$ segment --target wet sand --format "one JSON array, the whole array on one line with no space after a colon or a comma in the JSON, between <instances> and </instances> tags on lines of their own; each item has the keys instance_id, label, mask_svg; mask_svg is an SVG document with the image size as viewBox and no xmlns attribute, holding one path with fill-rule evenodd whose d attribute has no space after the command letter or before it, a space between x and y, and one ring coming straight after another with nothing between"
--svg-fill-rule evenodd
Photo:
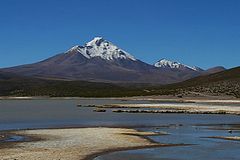
<instances>
[{"instance_id":1,"label":"wet sand","mask_svg":"<svg viewBox=\"0 0 240 160\"><path fill-rule=\"evenodd\" d=\"M240 141L240 137L238 136L234 136L232 137L228 136L230 137L225 136L227 137L221 136L213 136L209 137L205 137L208 138L220 139L227 140L236 141Z\"/></svg>"},{"instance_id":2,"label":"wet sand","mask_svg":"<svg viewBox=\"0 0 240 160\"><path fill-rule=\"evenodd\" d=\"M132 149L150 148L157 147L169 146L170 145L160 144L155 142L147 138L146 136L157 135L156 133L150 132L140 132L133 129L115 128L76 128L72 129L44 129L32 130L12 131L9 133L13 134L25 136L32 141L27 141L11 143L0 144L1 147L0 154L1 159L8 160L14 160L12 159L21 160L61 160L80 160L91 159L100 154L112 151L116 151Z\"/></svg>"}]
</instances>

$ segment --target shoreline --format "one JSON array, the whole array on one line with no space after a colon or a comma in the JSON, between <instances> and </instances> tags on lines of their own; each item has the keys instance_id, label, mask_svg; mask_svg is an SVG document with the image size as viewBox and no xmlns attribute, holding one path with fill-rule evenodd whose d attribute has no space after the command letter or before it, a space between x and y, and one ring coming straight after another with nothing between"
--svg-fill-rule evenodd
<instances>
[{"instance_id":1,"label":"shoreline","mask_svg":"<svg viewBox=\"0 0 240 160\"><path fill-rule=\"evenodd\" d=\"M204 103L173 103L175 104L167 103L155 103L149 104L145 103L137 104L110 104L98 106L94 106L97 108L102 109L110 109L113 111L111 112L120 113L156 113L154 114L166 113L173 114L171 113L182 114L223 114L240 115L240 103L238 102L237 102L233 104L237 106L231 106L232 103L227 102L220 105L218 101L217 104L213 103L212 104Z\"/></svg>"},{"instance_id":2,"label":"shoreline","mask_svg":"<svg viewBox=\"0 0 240 160\"><path fill-rule=\"evenodd\" d=\"M103 155L115 152L126 151L134 150L143 149L148 149L162 147L175 147L182 146L193 145L191 144L165 144L167 145L162 144L164 145L155 146L143 147L145 146L141 147L131 147L124 149L112 149L104 151L94 154L88 156L83 159L84 160L93 160L93 159Z\"/></svg>"},{"instance_id":3,"label":"shoreline","mask_svg":"<svg viewBox=\"0 0 240 160\"><path fill-rule=\"evenodd\" d=\"M5 144L0 144L0 145L5 145L4 147L0 147L3 152L0 153L0 156L4 158L16 159L21 160L22 158L32 160L39 156L40 158L45 160L46 158L40 156L47 154L49 160L53 158L70 159L78 159L89 160L94 158L100 155L112 152L119 151L161 147L166 147L183 145L185 144L164 144L158 143L148 138L148 136L161 135L158 133L137 131L136 129L118 128L113 128L99 127L97 128L85 128L63 129L46 129L24 130L10 131L8 132L4 131L4 133L14 134L29 137L30 140L26 141L13 143ZM62 156L58 157L53 156L58 154L58 152ZM55 145L60 147L55 148L54 149Z\"/></svg>"},{"instance_id":4,"label":"shoreline","mask_svg":"<svg viewBox=\"0 0 240 160\"><path fill-rule=\"evenodd\" d=\"M240 137L239 136L231 137L217 136L211 136L207 137L201 137L204 138L219 139L224 140L233 141L240 141Z\"/></svg>"},{"instance_id":5,"label":"shoreline","mask_svg":"<svg viewBox=\"0 0 240 160\"><path fill-rule=\"evenodd\" d=\"M57 100L73 100L84 99L88 100L95 99L103 99L130 100L136 100L155 101L160 101L179 102L185 102L191 101L202 102L234 102L239 102L240 104L240 98L233 97L229 96L186 96L182 98L179 98L175 96L162 95L156 96L152 95L154 96L140 96L120 97L59 97L39 96L0 96L0 100L46 100L50 99Z\"/></svg>"}]
</instances>

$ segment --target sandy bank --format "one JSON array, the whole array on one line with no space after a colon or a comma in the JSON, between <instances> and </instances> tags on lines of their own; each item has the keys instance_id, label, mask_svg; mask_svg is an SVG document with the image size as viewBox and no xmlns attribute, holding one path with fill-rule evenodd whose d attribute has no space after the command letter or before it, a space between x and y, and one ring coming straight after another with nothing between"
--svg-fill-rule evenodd
<instances>
[{"instance_id":1,"label":"sandy bank","mask_svg":"<svg viewBox=\"0 0 240 160\"><path fill-rule=\"evenodd\" d=\"M157 104L116 104L99 106L99 108L137 108L136 113L141 111L144 113L189 113L193 113L191 114L197 113L202 114L200 113L206 114L204 113L213 114L235 114L240 115L240 106L230 106L226 104L222 105L212 104L211 105L207 104L189 103L182 104L184 103L174 104L168 103L164 104L158 103L160 104L155 103ZM159 112L155 112L154 110L147 110L147 108L155 109L155 110ZM123 110L122 111L126 112L129 110ZM140 109L143 108L143 110ZM119 112L121 111L120 109Z\"/></svg>"},{"instance_id":2,"label":"sandy bank","mask_svg":"<svg viewBox=\"0 0 240 160\"><path fill-rule=\"evenodd\" d=\"M213 136L211 137L206 137L208 138L221 139L226 140L239 141L240 141L240 137L238 136L231 137L217 136Z\"/></svg>"},{"instance_id":3,"label":"sandy bank","mask_svg":"<svg viewBox=\"0 0 240 160\"><path fill-rule=\"evenodd\" d=\"M18 142L13 145L5 146L0 149L0 155L1 159L6 160L14 160L12 159L21 160L72 160L76 160L93 158L93 156L105 152L117 150L122 150L153 147L166 146L168 145L160 144L156 143L143 137L149 135L155 135L155 133L147 132L139 132L133 129L113 128L78 128L74 129L44 129L36 130L14 131L14 134L16 134L33 137L37 137L43 140L39 140L27 142Z\"/></svg>"}]
</instances>

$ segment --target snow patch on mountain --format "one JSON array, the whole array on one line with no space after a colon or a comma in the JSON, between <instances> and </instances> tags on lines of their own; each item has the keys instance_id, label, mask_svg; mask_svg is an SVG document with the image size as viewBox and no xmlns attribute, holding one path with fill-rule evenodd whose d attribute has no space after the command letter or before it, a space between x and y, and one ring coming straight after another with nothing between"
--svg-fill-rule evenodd
<instances>
[{"instance_id":1,"label":"snow patch on mountain","mask_svg":"<svg viewBox=\"0 0 240 160\"><path fill-rule=\"evenodd\" d=\"M79 45L73 47L69 50L66 52L72 52L74 51L81 54L85 57L89 59L95 57L99 57L105 60L124 59L126 59L136 61L136 59L131 55L125 51L117 47L117 46L106 40L101 37L95 37L93 40L87 43L83 46L79 46Z\"/></svg>"},{"instance_id":2,"label":"snow patch on mountain","mask_svg":"<svg viewBox=\"0 0 240 160\"><path fill-rule=\"evenodd\" d=\"M155 67L162 68L178 69L185 69L185 68L196 71L200 71L201 69L198 67L194 67L196 66L192 67L184 64L182 64L178 62L172 61L166 59L162 59L160 60L154 64Z\"/></svg>"}]
</instances>

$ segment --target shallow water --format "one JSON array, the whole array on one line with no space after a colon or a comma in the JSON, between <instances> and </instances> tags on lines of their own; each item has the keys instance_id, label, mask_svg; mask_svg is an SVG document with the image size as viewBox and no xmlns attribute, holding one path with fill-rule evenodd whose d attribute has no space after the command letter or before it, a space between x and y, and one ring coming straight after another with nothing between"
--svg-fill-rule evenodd
<instances>
[{"instance_id":1,"label":"shallow water","mask_svg":"<svg viewBox=\"0 0 240 160\"><path fill-rule=\"evenodd\" d=\"M4 140L4 142L20 142L25 140L25 138L26 137L17 135L13 135Z\"/></svg>"},{"instance_id":2,"label":"shallow water","mask_svg":"<svg viewBox=\"0 0 240 160\"><path fill-rule=\"evenodd\" d=\"M97 104L95 105L118 103L152 103L148 101L123 101L119 100L99 99L81 99L77 100L0 100L0 130L16 129L35 128L57 127L68 126L137 126L156 126L170 124L212 124L227 123L231 124L240 122L240 117L232 115L198 115L176 114L155 114L143 113L139 114L133 113L112 113L111 109L104 113L93 112L91 111L95 108L77 107L77 104L87 105L90 104Z\"/></svg>"},{"instance_id":3,"label":"shallow water","mask_svg":"<svg viewBox=\"0 0 240 160\"><path fill-rule=\"evenodd\" d=\"M210 130L203 126L199 127L199 126L191 126L174 126L163 128L153 129L155 128L145 128L141 130L156 131L163 131L169 133L169 135L153 136L150 138L156 141L161 143L174 144L194 144L188 146L168 147L149 149L145 149L126 151L112 153L97 157L93 160L127 160L125 159L132 160L146 159L151 160L203 160L239 160L240 141L230 141L218 139L205 138L211 136L239 136L239 132L237 131L230 133L226 130Z\"/></svg>"},{"instance_id":4,"label":"shallow water","mask_svg":"<svg viewBox=\"0 0 240 160\"><path fill-rule=\"evenodd\" d=\"M139 114L135 113L113 113L110 108L105 113L93 112L93 108L77 107L77 104L87 105L92 104L96 105L118 103L153 103L148 101L127 101L103 99L77 99L73 100L0 100L0 130L36 128L60 127L69 126L77 126L81 127L90 126L127 126L125 127L138 126L138 130L152 131L157 132L161 131L168 132L169 135L149 137L160 143L167 143L176 144L181 143L194 144L196 145L186 146L172 147L149 149L145 149L129 151L117 152L98 157L94 160L127 160L137 160L141 159L156 160L186 160L191 159L200 160L204 159L211 160L239 159L240 142L206 138L202 137L215 136L232 136L239 135L240 131L235 129L231 135L226 129L232 126L219 124L240 124L240 116L232 115L211 115L189 114L155 114L143 113ZM220 130L213 129L216 127L222 129ZM15 140L19 137L12 138Z\"/></svg>"}]
</instances>

